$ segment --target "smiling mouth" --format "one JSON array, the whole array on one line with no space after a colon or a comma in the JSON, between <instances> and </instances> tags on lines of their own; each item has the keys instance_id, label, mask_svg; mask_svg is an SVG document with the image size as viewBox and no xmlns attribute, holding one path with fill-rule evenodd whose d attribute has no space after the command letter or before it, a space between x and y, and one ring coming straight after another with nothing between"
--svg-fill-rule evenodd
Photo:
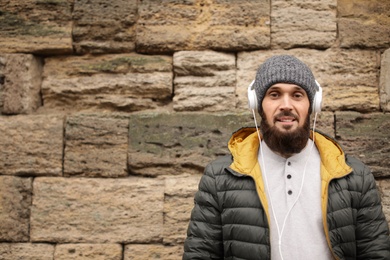
<instances>
[{"instance_id":1,"label":"smiling mouth","mask_svg":"<svg viewBox=\"0 0 390 260\"><path fill-rule=\"evenodd\" d=\"M297 120L295 118L287 117L289 118L283 117L280 118L276 118L277 123L278 122L287 123L291 123Z\"/></svg>"}]
</instances>

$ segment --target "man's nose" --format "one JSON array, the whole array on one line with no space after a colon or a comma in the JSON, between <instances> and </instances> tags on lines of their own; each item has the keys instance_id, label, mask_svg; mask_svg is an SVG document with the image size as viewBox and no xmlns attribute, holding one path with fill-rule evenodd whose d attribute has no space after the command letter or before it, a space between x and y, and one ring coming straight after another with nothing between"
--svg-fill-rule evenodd
<instances>
[{"instance_id":1,"label":"man's nose","mask_svg":"<svg viewBox=\"0 0 390 260\"><path fill-rule=\"evenodd\" d=\"M280 109L283 110L292 110L292 101L289 95L284 95L281 100L281 102Z\"/></svg>"}]
</instances>

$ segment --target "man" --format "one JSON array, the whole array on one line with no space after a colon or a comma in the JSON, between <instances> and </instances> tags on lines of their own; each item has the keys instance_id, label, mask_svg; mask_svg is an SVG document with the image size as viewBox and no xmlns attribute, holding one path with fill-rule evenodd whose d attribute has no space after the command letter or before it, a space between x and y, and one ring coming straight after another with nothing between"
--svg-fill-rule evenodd
<instances>
[{"instance_id":1,"label":"man","mask_svg":"<svg viewBox=\"0 0 390 260\"><path fill-rule=\"evenodd\" d=\"M256 128L244 128L234 133L228 144L231 155L219 158L207 166L200 182L185 241L183 259L316 259L390 259L389 229L382 209L380 197L373 177L368 168L361 162L345 154L339 144L329 137L310 129L310 112L318 113L321 102L321 89L316 82L310 69L302 62L293 56L283 55L272 57L264 62L257 71L255 81L251 84L248 95L251 107L257 110L261 116L261 136Z\"/></svg>"}]
</instances>

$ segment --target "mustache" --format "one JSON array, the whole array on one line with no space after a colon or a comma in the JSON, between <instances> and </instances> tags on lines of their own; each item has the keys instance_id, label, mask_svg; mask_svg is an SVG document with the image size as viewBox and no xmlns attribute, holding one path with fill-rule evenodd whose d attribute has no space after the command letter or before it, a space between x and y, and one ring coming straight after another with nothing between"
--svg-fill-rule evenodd
<instances>
[{"instance_id":1,"label":"mustache","mask_svg":"<svg viewBox=\"0 0 390 260\"><path fill-rule=\"evenodd\" d=\"M274 121L275 121L280 118L283 117L291 117L296 120L300 119L299 118L299 116L294 114L290 111L283 111L281 112L274 117Z\"/></svg>"}]
</instances>

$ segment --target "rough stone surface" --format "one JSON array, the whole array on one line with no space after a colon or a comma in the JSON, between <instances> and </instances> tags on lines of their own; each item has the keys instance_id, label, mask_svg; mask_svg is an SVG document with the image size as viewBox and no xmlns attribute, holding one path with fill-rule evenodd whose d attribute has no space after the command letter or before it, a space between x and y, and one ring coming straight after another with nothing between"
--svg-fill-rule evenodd
<instances>
[{"instance_id":1,"label":"rough stone surface","mask_svg":"<svg viewBox=\"0 0 390 260\"><path fill-rule=\"evenodd\" d=\"M193 175L191 176L167 177L165 181L165 190L164 213L164 244L174 245L183 243L186 237L187 229L190 218L191 211L194 206L194 196L197 190L201 175Z\"/></svg>"},{"instance_id":2,"label":"rough stone surface","mask_svg":"<svg viewBox=\"0 0 390 260\"><path fill-rule=\"evenodd\" d=\"M55 249L54 260L67 260L71 259L84 260L122 260L122 256L123 250L121 244L58 244Z\"/></svg>"},{"instance_id":3,"label":"rough stone surface","mask_svg":"<svg viewBox=\"0 0 390 260\"><path fill-rule=\"evenodd\" d=\"M295 55L309 66L317 80L321 85L323 89L323 109L328 111L349 110L355 110L361 112L379 111L379 100L378 87L379 83L378 74L378 59L377 52L368 50L351 50L335 49L331 48L324 51L309 49L276 50L268 51L242 52L238 54L237 61L237 88L236 92L239 97L239 107L243 108L247 108L247 87L255 77L258 67L268 58L274 55L281 54L288 54Z\"/></svg>"},{"instance_id":4,"label":"rough stone surface","mask_svg":"<svg viewBox=\"0 0 390 260\"><path fill-rule=\"evenodd\" d=\"M270 0L250 1L228 1L212 0L202 1L188 0L184 1L180 0L165 1L145 0L140 2L138 8L139 18L137 24L137 52L160 53L168 53L183 50L199 50L207 49L231 51L235 50L254 49L270 47L270 23L269 19L270 11Z\"/></svg>"},{"instance_id":5,"label":"rough stone surface","mask_svg":"<svg viewBox=\"0 0 390 260\"><path fill-rule=\"evenodd\" d=\"M35 179L33 186L34 192L34 197L31 212L30 237L32 242L71 243L154 243L162 241L163 227L163 212L164 184L162 180L135 177L131 178L103 179L93 178L50 178L42 177Z\"/></svg>"},{"instance_id":6,"label":"rough stone surface","mask_svg":"<svg viewBox=\"0 0 390 260\"><path fill-rule=\"evenodd\" d=\"M330 112L322 112L317 115L316 124L315 128L322 133L323 133L335 139L334 115L334 113ZM311 126L313 129L314 121L315 118L312 114L311 116Z\"/></svg>"},{"instance_id":7,"label":"rough stone surface","mask_svg":"<svg viewBox=\"0 0 390 260\"><path fill-rule=\"evenodd\" d=\"M368 165L369 165L373 173L377 177L390 177L390 162L388 157L390 150L390 114L375 113L367 114L362 114L355 112L336 112L336 135L340 142L348 153L353 155Z\"/></svg>"},{"instance_id":8,"label":"rough stone surface","mask_svg":"<svg viewBox=\"0 0 390 260\"><path fill-rule=\"evenodd\" d=\"M32 178L24 178L9 176L0 176L0 241L19 242L29 241L29 226L30 208L32 197ZM0 248L0 260L5 258L1 258L2 254Z\"/></svg>"},{"instance_id":9,"label":"rough stone surface","mask_svg":"<svg viewBox=\"0 0 390 260\"><path fill-rule=\"evenodd\" d=\"M382 196L382 202L383 210L386 216L389 225L390 227L390 181L388 180L381 180L377 182L377 184Z\"/></svg>"},{"instance_id":10,"label":"rough stone surface","mask_svg":"<svg viewBox=\"0 0 390 260\"><path fill-rule=\"evenodd\" d=\"M28 114L34 112L41 104L41 100L40 91L42 79L42 60L29 54L6 54L0 56L0 73L3 77L2 84L2 93L1 97L2 101L1 113L6 114Z\"/></svg>"},{"instance_id":11,"label":"rough stone surface","mask_svg":"<svg viewBox=\"0 0 390 260\"><path fill-rule=\"evenodd\" d=\"M65 136L64 176L69 176L76 175L90 177L122 177L127 176L127 168L128 130L129 121L125 119L105 117L93 115L80 115L76 116L71 116L67 118Z\"/></svg>"},{"instance_id":12,"label":"rough stone surface","mask_svg":"<svg viewBox=\"0 0 390 260\"><path fill-rule=\"evenodd\" d=\"M365 1L363 0L338 0L338 20L339 38L341 47L352 48L360 47L363 48L388 48L390 44L390 1L376 0Z\"/></svg>"},{"instance_id":13,"label":"rough stone surface","mask_svg":"<svg viewBox=\"0 0 390 260\"><path fill-rule=\"evenodd\" d=\"M249 113L247 114L197 114L192 113L156 114L148 113L131 117L129 130L130 134L129 139L129 154L128 158L129 170L131 174L137 174L149 176L155 176L172 174L175 175L186 173L201 173L208 162L217 156L227 154L227 144L232 133L240 128L244 126L255 126Z\"/></svg>"},{"instance_id":14,"label":"rough stone surface","mask_svg":"<svg viewBox=\"0 0 390 260\"><path fill-rule=\"evenodd\" d=\"M137 20L137 0L111 0L109 3L105 0L92 1L86 0L76 0L74 3L73 18L74 22L73 33L73 45L77 53L95 53L130 52L135 50L135 24Z\"/></svg>"},{"instance_id":15,"label":"rough stone surface","mask_svg":"<svg viewBox=\"0 0 390 260\"><path fill-rule=\"evenodd\" d=\"M381 59L380 82L380 94L381 108L383 111L390 112L390 49L388 49L382 54Z\"/></svg>"},{"instance_id":16,"label":"rough stone surface","mask_svg":"<svg viewBox=\"0 0 390 260\"><path fill-rule=\"evenodd\" d=\"M271 0L271 30L272 46L282 48L307 47L312 47L322 49L330 48L335 43L337 34L336 12L337 4L337 0L306 1L296 0L289 1L281 0Z\"/></svg>"},{"instance_id":17,"label":"rough stone surface","mask_svg":"<svg viewBox=\"0 0 390 260\"><path fill-rule=\"evenodd\" d=\"M46 175L57 176L62 174L63 140L63 117L52 115L34 115L28 116L20 115L11 117L0 117L0 174L13 175L39 176Z\"/></svg>"},{"instance_id":18,"label":"rough stone surface","mask_svg":"<svg viewBox=\"0 0 390 260\"><path fill-rule=\"evenodd\" d=\"M45 60L44 75L42 86L42 94L45 108L57 110L67 109L71 111L76 111L92 109L106 111L133 111L156 108L170 101L172 93L172 58L167 56L152 56L133 54L126 54L95 56L65 57L59 57L49 58Z\"/></svg>"},{"instance_id":19,"label":"rough stone surface","mask_svg":"<svg viewBox=\"0 0 390 260\"><path fill-rule=\"evenodd\" d=\"M233 54L220 53L211 51L182 51L174 54L174 67L175 77L174 81L175 93L173 100L173 108L177 111L228 111L234 110L236 106L235 89L236 82L235 57Z\"/></svg>"},{"instance_id":20,"label":"rough stone surface","mask_svg":"<svg viewBox=\"0 0 390 260\"><path fill-rule=\"evenodd\" d=\"M162 259L173 260L177 260L182 258L183 250L183 246L166 246L160 245L154 244L156 245L149 245L133 244L131 245L126 245L125 249L124 260L142 260L146 259L151 260L158 260Z\"/></svg>"},{"instance_id":21,"label":"rough stone surface","mask_svg":"<svg viewBox=\"0 0 390 260\"><path fill-rule=\"evenodd\" d=\"M20 243L0 243L0 259L9 260L27 260L25 259L34 260L53 260L54 249L54 245L48 244L42 244Z\"/></svg>"},{"instance_id":22,"label":"rough stone surface","mask_svg":"<svg viewBox=\"0 0 390 260\"><path fill-rule=\"evenodd\" d=\"M8 0L2 0L0 3L0 53L20 53L55 54L59 54L72 53L72 19L71 15L72 11L73 0L52 0L46 1L26 0L22 1Z\"/></svg>"},{"instance_id":23,"label":"rough stone surface","mask_svg":"<svg viewBox=\"0 0 390 260\"><path fill-rule=\"evenodd\" d=\"M4 93L3 95L4 90L5 74L6 59L5 56L7 55L0 55L0 114L2 114L3 109L4 97Z\"/></svg>"}]
</instances>

